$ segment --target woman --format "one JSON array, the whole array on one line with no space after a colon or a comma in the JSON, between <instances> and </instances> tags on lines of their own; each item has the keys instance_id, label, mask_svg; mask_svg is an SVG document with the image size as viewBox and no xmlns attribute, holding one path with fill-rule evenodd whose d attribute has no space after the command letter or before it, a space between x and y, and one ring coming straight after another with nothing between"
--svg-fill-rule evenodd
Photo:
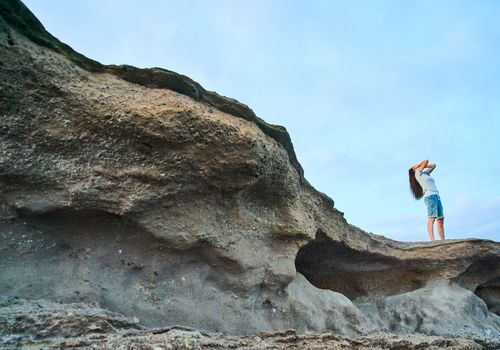
<instances>
[{"instance_id":1,"label":"woman","mask_svg":"<svg viewBox=\"0 0 500 350\"><path fill-rule=\"evenodd\" d=\"M423 197L427 207L428 221L427 228L431 241L435 240L433 229L434 223L437 218L437 230L441 240L445 240L444 233L444 218L443 209L438 191L435 184L434 180L430 177L430 173L435 169L436 165L432 164L428 165L428 160L424 160L419 164L412 166L409 170L409 176L410 186L412 193L417 200Z\"/></svg>"}]
</instances>

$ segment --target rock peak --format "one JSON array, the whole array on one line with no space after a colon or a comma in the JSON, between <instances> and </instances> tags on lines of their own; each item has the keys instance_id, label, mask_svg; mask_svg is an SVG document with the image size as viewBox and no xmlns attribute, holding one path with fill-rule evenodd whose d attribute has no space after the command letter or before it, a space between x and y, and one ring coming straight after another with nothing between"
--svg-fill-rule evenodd
<instances>
[{"instance_id":1,"label":"rock peak","mask_svg":"<svg viewBox=\"0 0 500 350\"><path fill-rule=\"evenodd\" d=\"M246 105L234 99L219 95L215 92L207 91L198 83L186 76L163 68L154 68L142 69L127 65L104 65L94 60L90 59L75 51L69 46L63 43L46 31L42 24L20 0L5 0L0 3L0 11L5 21L13 28L34 42L61 54L82 68L91 72L108 72L114 74L127 81L144 86L172 90L190 97L197 101L204 103L234 116L253 122L265 133L284 146L287 152L291 162L294 166L303 180L303 170L296 157L289 134L283 126L269 124L260 118Z\"/></svg>"}]
</instances>

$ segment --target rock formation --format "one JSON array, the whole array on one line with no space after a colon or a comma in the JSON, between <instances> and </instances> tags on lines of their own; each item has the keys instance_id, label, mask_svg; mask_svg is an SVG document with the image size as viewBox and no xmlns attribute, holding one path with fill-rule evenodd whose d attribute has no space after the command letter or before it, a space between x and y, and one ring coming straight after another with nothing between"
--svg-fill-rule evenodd
<instances>
[{"instance_id":1,"label":"rock formation","mask_svg":"<svg viewBox=\"0 0 500 350\"><path fill-rule=\"evenodd\" d=\"M0 1L0 291L11 304L14 297L52 302L93 304L136 320L141 327L183 326L238 335L294 329L300 334L306 331L329 331L354 338L375 330L434 335L458 335L493 343L500 337L499 297L500 243L476 239L426 243L401 243L365 232L347 222L330 198L314 189L306 180L285 128L264 122L240 102L208 91L187 77L161 68L141 69L129 66L102 65L79 54L49 34L27 8L18 0ZM11 338L17 332L0 313L0 335Z\"/></svg>"},{"instance_id":2,"label":"rock formation","mask_svg":"<svg viewBox=\"0 0 500 350\"><path fill-rule=\"evenodd\" d=\"M292 330L269 333L260 333L247 336L237 336L191 329L187 327L177 326L144 329L137 324L137 320L129 319L94 306L77 303L64 304L39 300L26 300L12 297L0 298L0 329L10 333L2 337L3 348L17 348L16 345L21 344L31 349L107 349L111 350L124 349L150 349L154 350L169 349L246 349L250 350L263 349L355 349L362 350L385 349L424 349L439 350L443 349L464 350L495 349L496 345L490 342L453 337L424 336L417 334L408 334L403 337L380 331L354 338L347 338L331 332L300 334Z\"/></svg>"}]
</instances>

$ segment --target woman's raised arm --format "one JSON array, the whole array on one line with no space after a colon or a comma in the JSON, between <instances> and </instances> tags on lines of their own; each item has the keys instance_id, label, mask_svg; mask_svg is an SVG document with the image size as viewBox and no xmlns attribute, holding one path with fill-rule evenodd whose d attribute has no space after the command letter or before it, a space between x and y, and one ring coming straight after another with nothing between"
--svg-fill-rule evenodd
<instances>
[{"instance_id":1,"label":"woman's raised arm","mask_svg":"<svg viewBox=\"0 0 500 350\"><path fill-rule=\"evenodd\" d=\"M429 172L429 174L436 168L436 164L431 164L426 167L428 168L429 168L428 174Z\"/></svg>"},{"instance_id":2,"label":"woman's raised arm","mask_svg":"<svg viewBox=\"0 0 500 350\"><path fill-rule=\"evenodd\" d=\"M422 162L413 166L412 167L413 170L419 169L419 171L423 171L423 169L427 166L428 162L428 160L423 160Z\"/></svg>"}]
</instances>

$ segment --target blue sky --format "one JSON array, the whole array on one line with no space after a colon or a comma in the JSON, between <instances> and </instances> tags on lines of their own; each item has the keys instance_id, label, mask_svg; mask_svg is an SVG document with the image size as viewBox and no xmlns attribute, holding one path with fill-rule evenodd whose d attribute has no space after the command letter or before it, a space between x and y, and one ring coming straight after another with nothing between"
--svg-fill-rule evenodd
<instances>
[{"instance_id":1,"label":"blue sky","mask_svg":"<svg viewBox=\"0 0 500 350\"><path fill-rule=\"evenodd\" d=\"M500 241L500 28L500 1L445 1L373 1L213 0L209 1L55 0L24 0L26 4L52 34L86 56L106 64L129 64L141 67L163 67L191 77L209 90L237 99L252 108L258 116L271 123L285 126L290 134L298 157L311 184L334 199L336 208L343 212L349 222L367 231L404 241L427 241L425 203L413 199L409 191L407 170L412 165L426 158L438 165L433 175L440 192L445 212L445 229L447 238L484 238Z\"/></svg>"}]
</instances>

